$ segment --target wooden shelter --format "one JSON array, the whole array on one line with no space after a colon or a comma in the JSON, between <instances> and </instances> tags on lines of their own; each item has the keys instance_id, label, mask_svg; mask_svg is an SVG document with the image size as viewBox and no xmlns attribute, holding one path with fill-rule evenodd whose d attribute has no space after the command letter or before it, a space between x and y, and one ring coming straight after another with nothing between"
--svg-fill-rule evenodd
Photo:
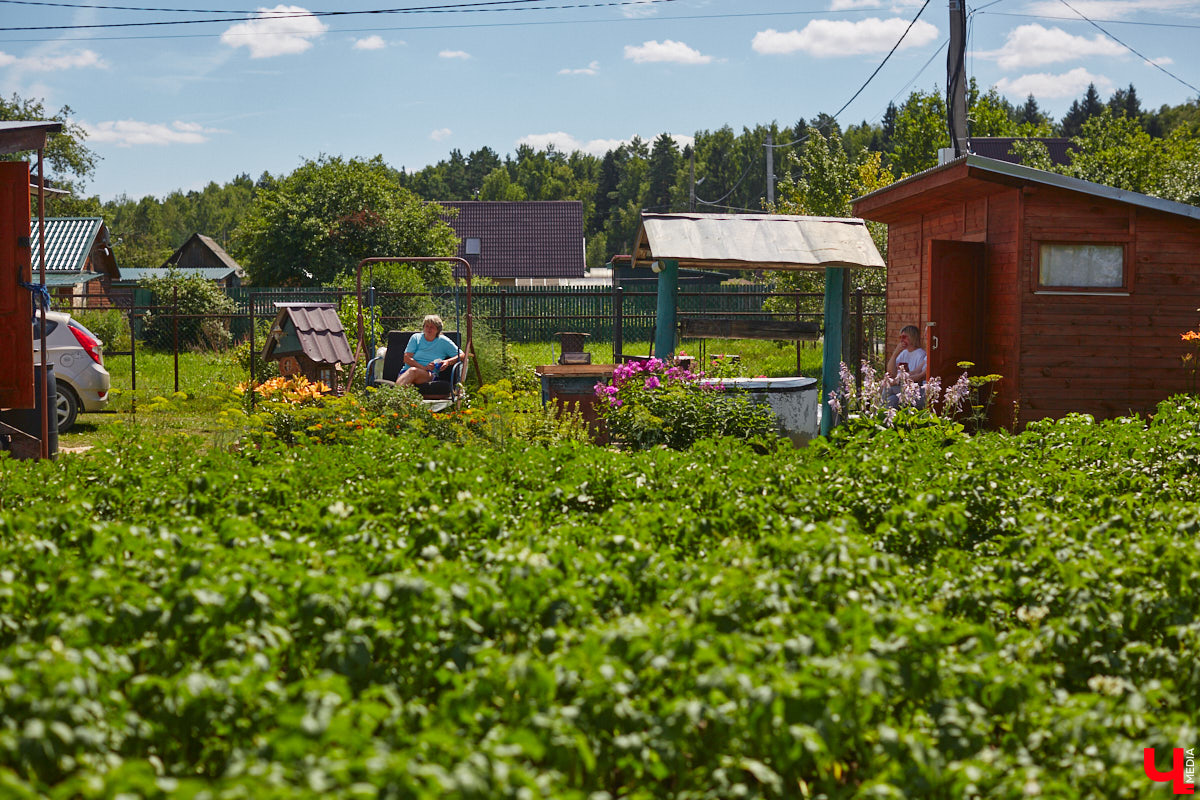
<instances>
[{"instance_id":1,"label":"wooden shelter","mask_svg":"<svg viewBox=\"0 0 1200 800\"><path fill-rule=\"evenodd\" d=\"M274 303L279 310L262 351L262 359L279 361L280 373L287 377L302 375L311 381L320 381L338 394L342 391L345 382L341 380L343 367L354 363L355 359L336 309L332 303Z\"/></svg>"},{"instance_id":2,"label":"wooden shelter","mask_svg":"<svg viewBox=\"0 0 1200 800\"><path fill-rule=\"evenodd\" d=\"M932 374L950 382L961 374L960 361L975 362L973 373L1002 374L992 405L993 424L1009 424L1015 412L1019 423L1081 411L1102 418L1150 411L1168 395L1185 390L1188 377L1181 364L1181 333L1194 328L1200 313L1200 208L969 154L853 201L854 214L888 224L887 347L895 347L901 327L912 323L921 328Z\"/></svg>"},{"instance_id":3,"label":"wooden shelter","mask_svg":"<svg viewBox=\"0 0 1200 800\"><path fill-rule=\"evenodd\" d=\"M837 384L842 352L842 335L846 317L846 287L849 268L881 268L885 265L862 219L758 214L736 215L693 214L644 214L635 239L632 267L650 266L658 275L655 354L664 359L674 354L678 297L678 277L680 268L718 270L816 270L825 272L822 386L830 387ZM818 335L812 324L787 322L775 325L770 331L755 331L741 324L734 335L744 338L800 339ZM828 433L832 423L827 391L822 399L821 433ZM706 332L693 329L692 335L725 336L731 328L716 328Z\"/></svg>"}]
</instances>

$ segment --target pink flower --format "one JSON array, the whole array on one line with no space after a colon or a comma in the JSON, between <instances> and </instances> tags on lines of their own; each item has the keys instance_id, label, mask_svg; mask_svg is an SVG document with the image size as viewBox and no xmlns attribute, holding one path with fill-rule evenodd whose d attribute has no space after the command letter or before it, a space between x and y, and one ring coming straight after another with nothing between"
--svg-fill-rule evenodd
<instances>
[{"instance_id":1,"label":"pink flower","mask_svg":"<svg viewBox=\"0 0 1200 800\"><path fill-rule=\"evenodd\" d=\"M652 375L645 380L644 387L648 390L659 388L661 384L659 379L656 375Z\"/></svg>"}]
</instances>

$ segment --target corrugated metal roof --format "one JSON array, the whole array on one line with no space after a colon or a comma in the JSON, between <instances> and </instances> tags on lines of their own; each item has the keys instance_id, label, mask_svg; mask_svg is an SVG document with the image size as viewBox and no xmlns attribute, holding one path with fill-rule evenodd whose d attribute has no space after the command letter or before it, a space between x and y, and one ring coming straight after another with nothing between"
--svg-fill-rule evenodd
<instances>
[{"instance_id":1,"label":"corrugated metal roof","mask_svg":"<svg viewBox=\"0 0 1200 800\"><path fill-rule=\"evenodd\" d=\"M215 281L224 279L235 273L236 269L225 267L175 267L174 271L183 275L197 275L206 279ZM141 280L145 278L160 277L166 276L172 269L163 267L137 268L122 267L120 280L124 282Z\"/></svg>"},{"instance_id":2,"label":"corrugated metal roof","mask_svg":"<svg viewBox=\"0 0 1200 800\"><path fill-rule=\"evenodd\" d=\"M45 229L46 272L81 272L84 267L103 223L100 217L78 218L47 218ZM32 221L32 268L35 275L39 273L41 261L38 240L38 222L35 217Z\"/></svg>"},{"instance_id":3,"label":"corrugated metal roof","mask_svg":"<svg viewBox=\"0 0 1200 800\"><path fill-rule=\"evenodd\" d=\"M582 203L578 201L446 201L439 205L459 210L457 216L446 218L446 222L454 229L460 240L457 255L466 259L471 265L473 275L496 278L579 278L584 276L585 262ZM480 239L479 254L467 254L467 239Z\"/></svg>"},{"instance_id":4,"label":"corrugated metal roof","mask_svg":"<svg viewBox=\"0 0 1200 800\"><path fill-rule=\"evenodd\" d=\"M289 323L295 330L304 354L315 362L328 363L352 364L355 360L335 306L331 303L274 303L280 310L274 324L280 328ZM263 352L264 358L269 357L274 350L275 339L269 337Z\"/></svg>"},{"instance_id":5,"label":"corrugated metal roof","mask_svg":"<svg viewBox=\"0 0 1200 800\"><path fill-rule=\"evenodd\" d=\"M59 273L53 273L48 271L46 277L46 285L51 287L66 286L72 286L89 282L102 277L100 273L91 272L69 273L65 272ZM33 278L37 279L36 274Z\"/></svg>"},{"instance_id":6,"label":"corrugated metal roof","mask_svg":"<svg viewBox=\"0 0 1200 800\"><path fill-rule=\"evenodd\" d=\"M1024 165L1001 161L972 154L968 154L916 174L852 201L855 205L867 199L885 195L897 189L914 183L932 174L966 166L975 176L986 179L991 175L1078 192L1091 196L1125 203L1135 206L1200 220L1200 207L1168 200L1032 168Z\"/></svg>"},{"instance_id":7,"label":"corrugated metal roof","mask_svg":"<svg viewBox=\"0 0 1200 800\"><path fill-rule=\"evenodd\" d=\"M649 266L652 261L663 259L676 260L681 268L702 269L764 269L787 270L820 269L826 267L885 267L884 263L862 219L777 215L644 214L635 242L634 266Z\"/></svg>"}]
</instances>

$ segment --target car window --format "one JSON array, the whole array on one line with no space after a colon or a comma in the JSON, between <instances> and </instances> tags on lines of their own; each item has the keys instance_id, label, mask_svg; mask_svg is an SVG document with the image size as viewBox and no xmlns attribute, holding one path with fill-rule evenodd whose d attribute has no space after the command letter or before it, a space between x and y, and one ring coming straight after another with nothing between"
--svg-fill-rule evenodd
<instances>
[{"instance_id":1,"label":"car window","mask_svg":"<svg viewBox=\"0 0 1200 800\"><path fill-rule=\"evenodd\" d=\"M50 336L58 326L58 323L54 320L50 319L46 319L46 335ZM40 338L40 320L35 320L33 324L33 331L35 339Z\"/></svg>"}]
</instances>

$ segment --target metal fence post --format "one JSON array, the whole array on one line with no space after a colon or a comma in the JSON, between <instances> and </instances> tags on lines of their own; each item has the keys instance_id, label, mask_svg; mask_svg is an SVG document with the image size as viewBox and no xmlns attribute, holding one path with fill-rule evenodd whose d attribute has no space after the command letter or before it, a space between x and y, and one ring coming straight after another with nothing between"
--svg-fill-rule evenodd
<instances>
[{"instance_id":1,"label":"metal fence post","mask_svg":"<svg viewBox=\"0 0 1200 800\"><path fill-rule=\"evenodd\" d=\"M180 390L179 383L179 352L178 329L178 285L173 288L173 307L172 312L173 327L174 386L174 390L177 394Z\"/></svg>"},{"instance_id":2,"label":"metal fence post","mask_svg":"<svg viewBox=\"0 0 1200 800\"><path fill-rule=\"evenodd\" d=\"M623 301L624 291L622 286L616 285L613 291L613 342L614 364L622 364L623 346Z\"/></svg>"}]
</instances>

